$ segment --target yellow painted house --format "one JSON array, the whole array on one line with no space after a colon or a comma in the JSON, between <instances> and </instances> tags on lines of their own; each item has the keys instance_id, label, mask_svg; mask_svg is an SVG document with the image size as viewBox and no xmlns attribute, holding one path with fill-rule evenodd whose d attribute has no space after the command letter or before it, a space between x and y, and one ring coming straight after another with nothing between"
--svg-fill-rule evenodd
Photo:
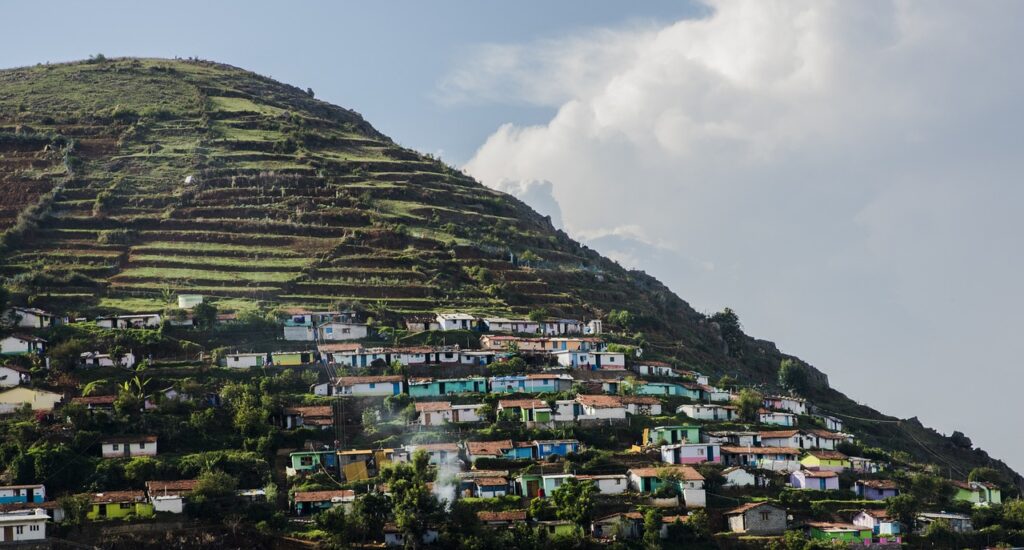
<instances>
[{"instance_id":1,"label":"yellow painted house","mask_svg":"<svg viewBox=\"0 0 1024 550\"><path fill-rule=\"evenodd\" d=\"M112 491L90 495L91 507L86 517L91 520L114 519L122 519L130 517L136 517L149 518L155 515L154 508L143 491L127 491Z\"/></svg>"},{"instance_id":2,"label":"yellow painted house","mask_svg":"<svg viewBox=\"0 0 1024 550\"><path fill-rule=\"evenodd\" d=\"M801 465L806 469L811 470L820 470L841 472L851 467L849 458L845 454L835 451L814 450L807 453L800 461Z\"/></svg>"},{"instance_id":3,"label":"yellow painted house","mask_svg":"<svg viewBox=\"0 0 1024 550\"><path fill-rule=\"evenodd\" d=\"M30 405L33 411L51 411L64 397L60 394L48 391L22 387L16 387L5 391L0 392L0 413L5 413L12 412L20 408L26 403Z\"/></svg>"}]
</instances>

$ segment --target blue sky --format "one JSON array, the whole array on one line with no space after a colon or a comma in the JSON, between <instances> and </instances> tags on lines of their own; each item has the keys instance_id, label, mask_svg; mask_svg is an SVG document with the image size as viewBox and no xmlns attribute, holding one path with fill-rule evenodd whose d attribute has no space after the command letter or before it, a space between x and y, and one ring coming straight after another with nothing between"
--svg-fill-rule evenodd
<instances>
[{"instance_id":1,"label":"blue sky","mask_svg":"<svg viewBox=\"0 0 1024 550\"><path fill-rule=\"evenodd\" d=\"M1019 129L1024 121L1024 66L1006 52L1022 51L1024 3L1005 1L983 3L890 1L852 2L708 0L708 5L671 1L623 2L581 0L562 2L302 2L283 8L264 2L67 2L5 5L8 24L0 38L0 67L86 58L88 54L199 57L237 65L316 92L319 98L354 109L401 144L439 155L495 188L512 192L560 222L569 233L622 263L654 274L702 312L733 306L750 334L776 342L828 373L834 385L855 399L902 417L915 416L946 434L959 429L988 451L1024 471L1024 442L1006 427L1017 416L1024 328L1024 257L1018 253L1024 228Z\"/></svg>"}]
</instances>

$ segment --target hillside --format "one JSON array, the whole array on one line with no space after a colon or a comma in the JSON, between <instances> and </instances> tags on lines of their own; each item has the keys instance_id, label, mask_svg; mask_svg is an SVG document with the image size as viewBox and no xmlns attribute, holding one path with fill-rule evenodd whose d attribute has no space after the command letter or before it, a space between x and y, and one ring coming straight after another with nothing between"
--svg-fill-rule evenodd
<instances>
[{"instance_id":1,"label":"hillside","mask_svg":"<svg viewBox=\"0 0 1024 550\"><path fill-rule=\"evenodd\" d=\"M626 269L577 243L519 200L486 187L435 159L401 147L354 112L315 99L312 93L233 67L201 61L122 59L0 70L0 229L5 230L0 265L7 286L26 304L75 316L164 310L171 296L184 291L214 297L220 309L238 311L285 306L324 308L339 304L360 304L383 322L398 323L403 317L442 310L524 315L539 309L558 316L605 319L614 310L627 310L634 318L616 329L632 335L623 342L640 344L649 356L670 360L718 378L726 374L741 384L777 391L777 369L786 356L772 343L747 337L727 315L708 319L647 274ZM827 385L827 366L816 370L807 397L826 410L844 416L850 429L867 445L904 452L960 478L979 465L999 468L1019 484L1021 477L962 438L946 438L913 420L902 422L855 403Z\"/></svg>"}]
</instances>

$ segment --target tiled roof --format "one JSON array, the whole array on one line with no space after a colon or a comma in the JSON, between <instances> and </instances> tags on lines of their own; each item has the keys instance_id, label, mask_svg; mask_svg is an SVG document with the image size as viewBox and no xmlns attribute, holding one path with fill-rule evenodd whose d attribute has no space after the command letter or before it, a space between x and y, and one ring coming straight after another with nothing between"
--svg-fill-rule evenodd
<instances>
[{"instance_id":1,"label":"tiled roof","mask_svg":"<svg viewBox=\"0 0 1024 550\"><path fill-rule=\"evenodd\" d=\"M753 447L731 446L722 446L721 450L723 454L727 453L732 454L778 454L799 455L800 451L796 448L782 447Z\"/></svg>"},{"instance_id":2,"label":"tiled roof","mask_svg":"<svg viewBox=\"0 0 1024 550\"><path fill-rule=\"evenodd\" d=\"M511 440L498 440L496 441L472 441L466 442L467 452L472 455L500 455L513 448L513 444Z\"/></svg>"},{"instance_id":3,"label":"tiled roof","mask_svg":"<svg viewBox=\"0 0 1024 550\"><path fill-rule=\"evenodd\" d=\"M498 404L499 408L526 408L530 409L543 408L549 408L548 404L545 401L536 399L515 399L513 400L499 400Z\"/></svg>"},{"instance_id":4,"label":"tiled roof","mask_svg":"<svg viewBox=\"0 0 1024 550\"><path fill-rule=\"evenodd\" d=\"M762 501L760 502L750 502L729 510L722 514L727 516L740 514L752 509L765 505L771 505L767 502Z\"/></svg>"},{"instance_id":5,"label":"tiled roof","mask_svg":"<svg viewBox=\"0 0 1024 550\"><path fill-rule=\"evenodd\" d=\"M116 444L148 442L146 443L157 442L157 436L153 435L135 435L133 436L130 435L126 436L116 436L102 439L101 444Z\"/></svg>"},{"instance_id":6,"label":"tiled roof","mask_svg":"<svg viewBox=\"0 0 1024 550\"><path fill-rule=\"evenodd\" d=\"M762 439L767 438L787 438L792 437L800 433L800 430L779 430L775 431L766 431L760 432L760 436Z\"/></svg>"},{"instance_id":7,"label":"tiled roof","mask_svg":"<svg viewBox=\"0 0 1024 550\"><path fill-rule=\"evenodd\" d=\"M329 343L327 344L322 344L318 345L318 351L328 353L351 351L359 351L363 349L362 344L354 343Z\"/></svg>"},{"instance_id":8,"label":"tiled roof","mask_svg":"<svg viewBox=\"0 0 1024 550\"><path fill-rule=\"evenodd\" d=\"M109 491L101 493L95 493L90 496L90 502L97 504L107 503L128 502L144 502L146 499L145 493L140 490L138 491L129 490L125 491Z\"/></svg>"},{"instance_id":9,"label":"tiled roof","mask_svg":"<svg viewBox=\"0 0 1024 550\"><path fill-rule=\"evenodd\" d=\"M333 417L333 408L330 406L302 406L300 407L287 407L282 411L287 415L299 415L303 417Z\"/></svg>"},{"instance_id":10,"label":"tiled roof","mask_svg":"<svg viewBox=\"0 0 1024 550\"><path fill-rule=\"evenodd\" d=\"M195 488L198 480L192 479L187 480L155 481L146 481L146 490L151 496L155 496L159 494L178 494L190 492Z\"/></svg>"},{"instance_id":11,"label":"tiled roof","mask_svg":"<svg viewBox=\"0 0 1024 550\"><path fill-rule=\"evenodd\" d=\"M621 399L615 396L605 395L578 395L576 399L580 404L597 408L619 408L623 407L623 403Z\"/></svg>"},{"instance_id":12,"label":"tiled roof","mask_svg":"<svg viewBox=\"0 0 1024 550\"><path fill-rule=\"evenodd\" d=\"M826 460L847 460L848 456L842 453L837 451L821 450L813 450L807 452L808 456L812 456L819 459Z\"/></svg>"},{"instance_id":13,"label":"tiled roof","mask_svg":"<svg viewBox=\"0 0 1024 550\"><path fill-rule=\"evenodd\" d=\"M664 472L677 472L684 481L704 481L703 477L698 471L691 467L683 465L667 465L659 467L635 468L629 470L629 472L640 477L659 477Z\"/></svg>"},{"instance_id":14,"label":"tiled roof","mask_svg":"<svg viewBox=\"0 0 1024 550\"><path fill-rule=\"evenodd\" d=\"M892 480L860 480L856 481L863 486L879 490L895 490L899 488L896 482Z\"/></svg>"},{"instance_id":15,"label":"tiled roof","mask_svg":"<svg viewBox=\"0 0 1024 550\"><path fill-rule=\"evenodd\" d=\"M328 490L326 491L311 491L295 492L293 498L294 502L323 502L330 501L334 499L352 499L356 496L354 490Z\"/></svg>"},{"instance_id":16,"label":"tiled roof","mask_svg":"<svg viewBox=\"0 0 1024 550\"><path fill-rule=\"evenodd\" d=\"M453 407L450 402L435 401L433 402L429 402L415 403L415 410L419 412L435 412L440 411L449 410Z\"/></svg>"},{"instance_id":17,"label":"tiled roof","mask_svg":"<svg viewBox=\"0 0 1024 550\"><path fill-rule=\"evenodd\" d=\"M624 404L649 405L659 404L662 402L655 397L647 396L623 396L618 399Z\"/></svg>"},{"instance_id":18,"label":"tiled roof","mask_svg":"<svg viewBox=\"0 0 1024 550\"><path fill-rule=\"evenodd\" d=\"M416 450L422 449L429 452L433 451L437 451L458 452L459 448L457 443L429 443L427 444L419 444L409 445Z\"/></svg>"},{"instance_id":19,"label":"tiled roof","mask_svg":"<svg viewBox=\"0 0 1024 550\"><path fill-rule=\"evenodd\" d=\"M838 476L837 472L826 470L802 470L803 477L812 478L830 478Z\"/></svg>"},{"instance_id":20,"label":"tiled roof","mask_svg":"<svg viewBox=\"0 0 1024 550\"><path fill-rule=\"evenodd\" d=\"M527 516L527 510L506 510L504 511L481 511L477 513L478 518L483 522L512 521L525 521Z\"/></svg>"},{"instance_id":21,"label":"tiled roof","mask_svg":"<svg viewBox=\"0 0 1024 550\"><path fill-rule=\"evenodd\" d=\"M88 405L113 405L117 398L117 395L103 395L101 396L85 396L72 398L70 403L74 403Z\"/></svg>"},{"instance_id":22,"label":"tiled roof","mask_svg":"<svg viewBox=\"0 0 1024 550\"><path fill-rule=\"evenodd\" d=\"M481 477L479 478L474 478L473 480L476 485L481 486L504 486L508 484L507 479L502 477Z\"/></svg>"},{"instance_id":23,"label":"tiled roof","mask_svg":"<svg viewBox=\"0 0 1024 550\"><path fill-rule=\"evenodd\" d=\"M358 384L375 383L400 382L403 381L403 377L399 375L391 375L387 376L349 376L336 378L334 383L338 386L349 386Z\"/></svg>"}]
</instances>

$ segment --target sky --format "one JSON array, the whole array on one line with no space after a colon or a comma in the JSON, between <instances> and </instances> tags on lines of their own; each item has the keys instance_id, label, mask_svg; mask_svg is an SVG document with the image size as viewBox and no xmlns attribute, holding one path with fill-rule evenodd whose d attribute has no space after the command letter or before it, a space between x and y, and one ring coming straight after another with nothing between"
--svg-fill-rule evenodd
<instances>
[{"instance_id":1,"label":"sky","mask_svg":"<svg viewBox=\"0 0 1024 550\"><path fill-rule=\"evenodd\" d=\"M55 2L4 6L10 24L0 36L0 68L79 59L93 54L204 58L237 65L316 92L317 97L356 110L400 144L440 156L490 186L518 195L575 237L623 264L655 275L701 312L735 309L749 335L772 340L827 373L834 387L889 414L917 418L944 433L961 430L992 454L1024 472L1024 440L1012 424L1023 379L1024 278L1023 94L1024 2L913 2L874 0L862 2L736 0L620 2L591 1L452 2L301 2L282 7L268 2Z\"/></svg>"}]
</instances>

